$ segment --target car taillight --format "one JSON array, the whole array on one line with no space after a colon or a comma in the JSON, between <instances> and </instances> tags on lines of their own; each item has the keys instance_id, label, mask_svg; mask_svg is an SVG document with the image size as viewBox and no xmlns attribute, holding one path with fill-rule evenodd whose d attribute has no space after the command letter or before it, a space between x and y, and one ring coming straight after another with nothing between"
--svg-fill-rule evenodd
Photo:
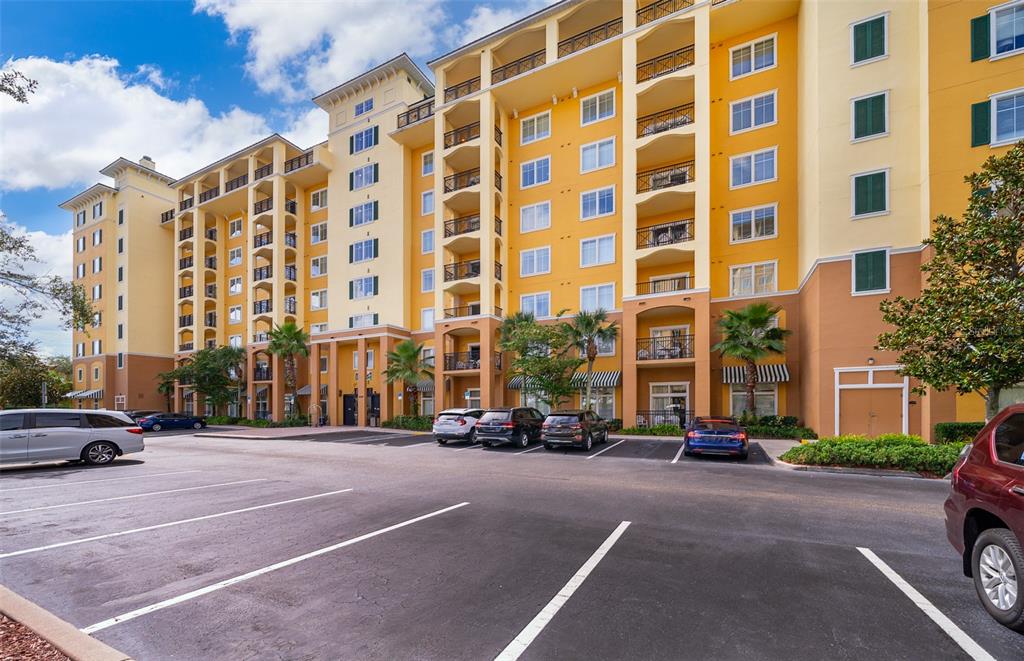
<instances>
[{"instance_id":1,"label":"car taillight","mask_svg":"<svg viewBox=\"0 0 1024 661\"><path fill-rule=\"evenodd\" d=\"M137 434L142 434L143 430L139 427L128 427L130 428L126 428L126 431L130 433Z\"/></svg>"},{"instance_id":2,"label":"car taillight","mask_svg":"<svg viewBox=\"0 0 1024 661\"><path fill-rule=\"evenodd\" d=\"M144 422L149 422L149 418L145 417L144 417L137 420L135 422L140 424Z\"/></svg>"},{"instance_id":3,"label":"car taillight","mask_svg":"<svg viewBox=\"0 0 1024 661\"><path fill-rule=\"evenodd\" d=\"M743 441L747 441L748 439L747 435L744 431L738 434L738 436L739 440Z\"/></svg>"},{"instance_id":4,"label":"car taillight","mask_svg":"<svg viewBox=\"0 0 1024 661\"><path fill-rule=\"evenodd\" d=\"M433 424L438 424L440 420L439 416L438 418L433 418Z\"/></svg>"},{"instance_id":5,"label":"car taillight","mask_svg":"<svg viewBox=\"0 0 1024 661\"><path fill-rule=\"evenodd\" d=\"M458 424L461 426L462 426L468 423L467 422L464 417L459 417L457 420Z\"/></svg>"},{"instance_id":6,"label":"car taillight","mask_svg":"<svg viewBox=\"0 0 1024 661\"><path fill-rule=\"evenodd\" d=\"M504 428L512 429L514 427L514 423L510 422L506 422L501 425Z\"/></svg>"},{"instance_id":7,"label":"car taillight","mask_svg":"<svg viewBox=\"0 0 1024 661\"><path fill-rule=\"evenodd\" d=\"M542 425L542 429L549 429L550 427L549 423L545 422Z\"/></svg>"},{"instance_id":8,"label":"car taillight","mask_svg":"<svg viewBox=\"0 0 1024 661\"><path fill-rule=\"evenodd\" d=\"M578 423L574 424L571 427L572 430L580 430L582 429L582 425Z\"/></svg>"},{"instance_id":9,"label":"car taillight","mask_svg":"<svg viewBox=\"0 0 1024 661\"><path fill-rule=\"evenodd\" d=\"M954 483L958 481L960 470L965 464L973 446L973 444L967 444L961 451L954 465L952 472L952 482Z\"/></svg>"},{"instance_id":10,"label":"car taillight","mask_svg":"<svg viewBox=\"0 0 1024 661\"><path fill-rule=\"evenodd\" d=\"M696 433L693 431L688 431L686 435L687 438L694 438L696 437Z\"/></svg>"}]
</instances>

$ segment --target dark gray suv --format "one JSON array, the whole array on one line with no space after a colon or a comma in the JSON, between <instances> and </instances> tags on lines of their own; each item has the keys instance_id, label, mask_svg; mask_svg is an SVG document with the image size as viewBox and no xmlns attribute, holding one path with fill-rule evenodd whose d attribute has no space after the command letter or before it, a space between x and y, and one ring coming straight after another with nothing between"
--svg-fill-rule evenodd
<instances>
[{"instance_id":1,"label":"dark gray suv","mask_svg":"<svg viewBox=\"0 0 1024 661\"><path fill-rule=\"evenodd\" d=\"M579 447L589 451L595 443L603 443L608 441L608 424L605 420L592 411L569 410L553 412L548 415L542 426L542 439L545 449L551 450L558 446L566 446Z\"/></svg>"},{"instance_id":2,"label":"dark gray suv","mask_svg":"<svg viewBox=\"0 0 1024 661\"><path fill-rule=\"evenodd\" d=\"M493 444L510 443L522 448L527 447L530 441L539 440L541 435L541 426L545 416L536 409L529 407L517 407L515 408L494 408L486 410L476 426L476 438L485 447Z\"/></svg>"}]
</instances>

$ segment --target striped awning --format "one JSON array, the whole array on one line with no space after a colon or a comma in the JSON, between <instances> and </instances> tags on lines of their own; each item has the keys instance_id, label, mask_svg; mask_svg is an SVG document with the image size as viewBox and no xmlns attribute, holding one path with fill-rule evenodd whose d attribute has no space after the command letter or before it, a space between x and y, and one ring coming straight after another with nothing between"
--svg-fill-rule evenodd
<instances>
[{"instance_id":1,"label":"striped awning","mask_svg":"<svg viewBox=\"0 0 1024 661\"><path fill-rule=\"evenodd\" d=\"M303 386L297 390L296 395L301 396L307 396L311 394L312 390L310 385L308 384Z\"/></svg>"},{"instance_id":2,"label":"striped awning","mask_svg":"<svg viewBox=\"0 0 1024 661\"><path fill-rule=\"evenodd\" d=\"M592 372L594 388L603 388L616 387L620 385L622 375L621 371L596 371ZM571 385L576 388L585 389L587 384L587 373L584 371L577 371L572 375ZM522 390L526 380L525 376L519 375L511 377L507 384L507 388L511 390Z\"/></svg>"},{"instance_id":3,"label":"striped awning","mask_svg":"<svg viewBox=\"0 0 1024 661\"><path fill-rule=\"evenodd\" d=\"M76 391L72 398L79 399L103 399L103 389L94 389L92 390L88 390ZM69 395L69 397L73 395Z\"/></svg>"},{"instance_id":4,"label":"striped awning","mask_svg":"<svg viewBox=\"0 0 1024 661\"><path fill-rule=\"evenodd\" d=\"M788 382L790 378L787 366L786 364L768 364L766 365L757 365L757 380L761 383L771 383ZM745 370L745 366L727 366L723 368L723 384L742 384L746 382Z\"/></svg>"},{"instance_id":5,"label":"striped awning","mask_svg":"<svg viewBox=\"0 0 1024 661\"><path fill-rule=\"evenodd\" d=\"M416 388L418 392L434 392L434 380L421 380L416 383Z\"/></svg>"},{"instance_id":6,"label":"striped awning","mask_svg":"<svg viewBox=\"0 0 1024 661\"><path fill-rule=\"evenodd\" d=\"M65 398L74 399L78 398L81 393L87 391L79 390L74 390L66 393Z\"/></svg>"},{"instance_id":7,"label":"striped awning","mask_svg":"<svg viewBox=\"0 0 1024 661\"><path fill-rule=\"evenodd\" d=\"M183 390L182 397L183 401L193 401L194 395L194 391L188 390Z\"/></svg>"},{"instance_id":8,"label":"striped awning","mask_svg":"<svg viewBox=\"0 0 1024 661\"><path fill-rule=\"evenodd\" d=\"M261 387L257 387L255 392L256 396L259 396L267 392L268 388L267 386L259 386Z\"/></svg>"}]
</instances>

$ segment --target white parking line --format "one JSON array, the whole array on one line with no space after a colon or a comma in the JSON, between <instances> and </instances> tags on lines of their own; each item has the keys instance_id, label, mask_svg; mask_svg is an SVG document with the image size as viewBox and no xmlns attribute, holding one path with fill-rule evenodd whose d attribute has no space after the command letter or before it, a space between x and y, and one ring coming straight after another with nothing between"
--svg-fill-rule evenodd
<instances>
[{"instance_id":1,"label":"white parking line","mask_svg":"<svg viewBox=\"0 0 1024 661\"><path fill-rule=\"evenodd\" d=\"M475 442L474 444L454 450L454 452L460 452L473 449L482 449L483 446Z\"/></svg>"},{"instance_id":2,"label":"white parking line","mask_svg":"<svg viewBox=\"0 0 1024 661\"><path fill-rule=\"evenodd\" d=\"M495 661L516 661L523 653L579 587L622 535L632 522L623 521L569 580L542 610L538 614L508 645L495 659Z\"/></svg>"},{"instance_id":3,"label":"white parking line","mask_svg":"<svg viewBox=\"0 0 1024 661\"><path fill-rule=\"evenodd\" d=\"M612 449L618 445L625 442L627 439L622 439L611 445L597 452L586 457L586 459L591 459L596 457Z\"/></svg>"},{"instance_id":4,"label":"white parking line","mask_svg":"<svg viewBox=\"0 0 1024 661\"><path fill-rule=\"evenodd\" d=\"M252 479L207 485L144 493L119 496L108 498L46 506L18 510L4 511L0 512L0 516L29 512L54 509L68 507L114 501L157 495L187 491L234 485L264 481L269 481L265 478L259 478L257 479Z\"/></svg>"},{"instance_id":5,"label":"white parking line","mask_svg":"<svg viewBox=\"0 0 1024 661\"><path fill-rule=\"evenodd\" d=\"M977 661L996 661L992 656L940 611L926 598L898 574L871 550L863 547L857 547L858 551L894 584L973 659Z\"/></svg>"},{"instance_id":6,"label":"white parking line","mask_svg":"<svg viewBox=\"0 0 1024 661\"><path fill-rule=\"evenodd\" d=\"M676 464L679 460L683 453L685 448L685 444L686 443L682 444L672 460L669 462L672 464Z\"/></svg>"},{"instance_id":7,"label":"white parking line","mask_svg":"<svg viewBox=\"0 0 1024 661\"><path fill-rule=\"evenodd\" d=\"M517 455L523 454L537 450L543 448L543 445L538 445L538 446L517 452L513 453Z\"/></svg>"},{"instance_id":8,"label":"white parking line","mask_svg":"<svg viewBox=\"0 0 1024 661\"><path fill-rule=\"evenodd\" d=\"M49 484L24 487L8 488L4 487L0 488L0 495L16 491L40 489L57 487L74 486L85 484L134 479L142 479L152 477L202 472L198 470L186 470L180 471L160 473L139 474L123 477L111 478L95 480L89 480L68 482L56 484Z\"/></svg>"},{"instance_id":9,"label":"white parking line","mask_svg":"<svg viewBox=\"0 0 1024 661\"><path fill-rule=\"evenodd\" d=\"M458 504L444 508L335 544L298 556L195 590L176 597L125 613L81 629L85 633L90 634L162 609L182 603L213 592L301 562L357 543L466 506L469 502L463 502Z\"/></svg>"},{"instance_id":10,"label":"white parking line","mask_svg":"<svg viewBox=\"0 0 1024 661\"><path fill-rule=\"evenodd\" d=\"M0 554L0 559L2 559L100 540L170 527L184 524L213 519L299 502L353 491L351 488L274 502L261 505L201 516L138 528L73 540L32 548Z\"/></svg>"},{"instance_id":11,"label":"white parking line","mask_svg":"<svg viewBox=\"0 0 1024 661\"><path fill-rule=\"evenodd\" d=\"M356 439L340 439L342 442L352 444L360 444L372 442L381 440L393 435L389 434L379 434L381 435L363 437Z\"/></svg>"}]
</instances>

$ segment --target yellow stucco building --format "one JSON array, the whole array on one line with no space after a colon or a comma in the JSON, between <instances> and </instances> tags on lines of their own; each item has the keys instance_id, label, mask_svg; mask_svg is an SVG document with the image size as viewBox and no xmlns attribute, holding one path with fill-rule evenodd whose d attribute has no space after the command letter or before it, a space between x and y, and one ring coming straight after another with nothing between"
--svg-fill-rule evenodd
<instances>
[{"instance_id":1,"label":"yellow stucco building","mask_svg":"<svg viewBox=\"0 0 1024 661\"><path fill-rule=\"evenodd\" d=\"M433 81L403 54L314 98L329 126L324 142L304 150L276 134L175 181L156 172L152 162L121 159L104 169L116 186L96 185L61 206L75 214L76 277L87 289L102 283L99 324L75 335L76 400L80 405L137 408L161 403L151 376L202 347L234 343L248 352L247 390L233 414L280 419L288 406L280 360L266 353L266 334L274 324L293 320L311 333L311 356L302 364L298 407L336 424L375 424L408 408L408 398L382 378L388 351L405 338L422 342L435 362L434 379L416 385L427 413L453 406L531 404L498 348L496 332L503 316L525 310L542 319L604 307L622 331L596 362L598 412L638 427L674 420L673 403L697 415L737 413L743 397L739 369L711 351L723 311L763 300L783 307L777 322L793 332L785 353L759 368L758 408L761 413L796 416L820 433L904 431L928 435L935 421L981 418L978 401L938 392L916 397L892 355L873 349L882 325L878 305L884 297L919 293L923 242L937 213L960 214L966 201L965 175L1024 136L1024 0L993 6L973 0L823 2L808 0L564 0L429 62ZM199 406L187 383L177 385L174 405L183 410ZM126 283L114 278L113 265L128 269ZM123 255L110 241L127 240Z\"/></svg>"}]
</instances>

